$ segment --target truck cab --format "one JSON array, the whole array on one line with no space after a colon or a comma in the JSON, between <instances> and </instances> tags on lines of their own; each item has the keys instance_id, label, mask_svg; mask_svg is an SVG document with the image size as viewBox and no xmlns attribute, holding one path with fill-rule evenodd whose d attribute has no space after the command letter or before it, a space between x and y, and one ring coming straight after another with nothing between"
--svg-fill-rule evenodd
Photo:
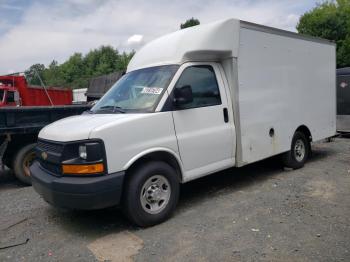
<instances>
[{"instance_id":1,"label":"truck cab","mask_svg":"<svg viewBox=\"0 0 350 262\"><path fill-rule=\"evenodd\" d=\"M159 219L166 218L162 210L169 208L167 202L176 203L179 192L178 184L233 166L235 162L235 131L232 112L228 110L230 103L227 96L228 92L221 65L214 62L189 62L181 65L169 65L155 66L131 71L121 78L101 100L87 113L81 116L68 118L45 127L40 133L36 150L39 159L31 166L32 182L35 188L44 195L47 202L70 208L97 209L119 204L123 197L122 193L128 180L126 174L133 171L140 172L148 168L148 172L139 176L146 178L140 211L150 215L146 225L155 223ZM56 195L48 192L48 188L55 187L59 190L66 190L71 181L75 186L74 192ZM98 188L99 192L95 192L93 197L83 198ZM153 173L158 170L163 176ZM129 185L131 191L135 185ZM69 132L64 132L69 126Z\"/></svg>"},{"instance_id":2,"label":"truck cab","mask_svg":"<svg viewBox=\"0 0 350 262\"><path fill-rule=\"evenodd\" d=\"M9 106L16 106L20 105L20 100L19 93L16 87L14 87L12 82L11 79L1 79L0 82L0 107Z\"/></svg>"},{"instance_id":3,"label":"truck cab","mask_svg":"<svg viewBox=\"0 0 350 262\"><path fill-rule=\"evenodd\" d=\"M24 75L6 75L4 76L0 76L0 90L4 90L0 92L0 98L2 98L0 105L0 107L11 106L43 106L66 105L72 105L72 90L68 88L58 87L33 86L29 85Z\"/></svg>"},{"instance_id":4,"label":"truck cab","mask_svg":"<svg viewBox=\"0 0 350 262\"><path fill-rule=\"evenodd\" d=\"M54 206L76 209L96 209L119 205L131 221L140 226L150 226L166 220L174 210L179 196L180 184L232 167L239 167L282 153L284 165L291 168L301 168L308 158L311 148L311 142L334 135L335 131L335 46L325 40L308 39L293 33L265 27L234 19L230 19L206 25L185 29L154 40L137 52L129 64L127 71L97 103L87 114L63 119L41 129L36 149L37 159L31 167L33 188Z\"/></svg>"}]
</instances>

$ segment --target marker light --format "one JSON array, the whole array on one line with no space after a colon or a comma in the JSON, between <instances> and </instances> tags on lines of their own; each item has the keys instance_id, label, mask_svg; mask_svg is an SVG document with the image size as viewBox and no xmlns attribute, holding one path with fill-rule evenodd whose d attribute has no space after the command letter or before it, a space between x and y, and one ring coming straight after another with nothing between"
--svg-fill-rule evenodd
<instances>
[{"instance_id":1,"label":"marker light","mask_svg":"<svg viewBox=\"0 0 350 262\"><path fill-rule=\"evenodd\" d=\"M99 163L95 164L91 164L73 165L62 165L62 170L64 174L82 174L80 175L89 174L93 174L100 173L104 172L104 167L103 163Z\"/></svg>"}]
</instances>

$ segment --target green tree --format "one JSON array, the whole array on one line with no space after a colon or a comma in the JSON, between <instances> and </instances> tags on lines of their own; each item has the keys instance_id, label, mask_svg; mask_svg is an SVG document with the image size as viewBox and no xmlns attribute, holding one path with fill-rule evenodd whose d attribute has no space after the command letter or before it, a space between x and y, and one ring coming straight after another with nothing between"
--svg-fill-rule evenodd
<instances>
[{"instance_id":1,"label":"green tree","mask_svg":"<svg viewBox=\"0 0 350 262\"><path fill-rule=\"evenodd\" d=\"M47 69L46 67L43 73L43 77L45 81L45 84L49 86L64 86L65 84L63 77L62 71L56 60L53 60L49 65Z\"/></svg>"},{"instance_id":2,"label":"green tree","mask_svg":"<svg viewBox=\"0 0 350 262\"><path fill-rule=\"evenodd\" d=\"M84 59L86 68L86 72L87 76L92 76L96 75L96 69L99 63L99 58L100 54L98 50L96 49L94 49L87 53Z\"/></svg>"},{"instance_id":3,"label":"green tree","mask_svg":"<svg viewBox=\"0 0 350 262\"><path fill-rule=\"evenodd\" d=\"M95 74L98 75L108 74L113 72L117 70L117 65L118 61L119 53L118 51L109 46L102 46L99 50L99 60L95 70Z\"/></svg>"},{"instance_id":4,"label":"green tree","mask_svg":"<svg viewBox=\"0 0 350 262\"><path fill-rule=\"evenodd\" d=\"M33 64L29 69L25 71L25 75L28 82L32 85L41 85L41 80L40 82L39 75L43 82L45 78L44 77L45 66L46 65L37 63L38 64Z\"/></svg>"},{"instance_id":5,"label":"green tree","mask_svg":"<svg viewBox=\"0 0 350 262\"><path fill-rule=\"evenodd\" d=\"M186 22L180 25L180 29L184 29L190 27L195 26L200 24L200 21L199 20L192 17L192 18L189 19L185 21Z\"/></svg>"},{"instance_id":6,"label":"green tree","mask_svg":"<svg viewBox=\"0 0 350 262\"><path fill-rule=\"evenodd\" d=\"M125 52L120 54L118 50L110 46L102 46L88 52L85 56L80 53L76 53L70 56L68 60L61 64L54 60L49 64L47 68L42 64L36 64L31 66L26 72L27 79L30 79L29 83L35 85L39 85L41 84L34 72L38 72L38 73L46 85L51 86L64 86L74 88L83 88L87 87L89 78L106 74L118 71L125 71L129 62L133 56L135 52L133 51L129 53Z\"/></svg>"},{"instance_id":7,"label":"green tree","mask_svg":"<svg viewBox=\"0 0 350 262\"><path fill-rule=\"evenodd\" d=\"M128 65L133 56L134 56L135 52L134 50L129 53L124 52L118 56L117 65L117 71L126 71Z\"/></svg>"},{"instance_id":8,"label":"green tree","mask_svg":"<svg viewBox=\"0 0 350 262\"><path fill-rule=\"evenodd\" d=\"M109 46L101 46L100 48L92 50L84 57L84 62L86 66L86 72L87 76L97 76L110 73L116 71L118 59L118 50L113 49L113 47Z\"/></svg>"},{"instance_id":9,"label":"green tree","mask_svg":"<svg viewBox=\"0 0 350 262\"><path fill-rule=\"evenodd\" d=\"M64 83L69 84L71 84L73 88L77 88L84 87L84 80L85 72L86 68L84 63L82 54L80 53L75 53L65 62L59 67L62 71L62 76Z\"/></svg>"},{"instance_id":10,"label":"green tree","mask_svg":"<svg viewBox=\"0 0 350 262\"><path fill-rule=\"evenodd\" d=\"M334 1L327 1L318 5L310 11L302 15L297 26L298 33L319 37L328 39L336 42L337 46L337 67L343 67L350 66L350 0L338 0Z\"/></svg>"}]
</instances>

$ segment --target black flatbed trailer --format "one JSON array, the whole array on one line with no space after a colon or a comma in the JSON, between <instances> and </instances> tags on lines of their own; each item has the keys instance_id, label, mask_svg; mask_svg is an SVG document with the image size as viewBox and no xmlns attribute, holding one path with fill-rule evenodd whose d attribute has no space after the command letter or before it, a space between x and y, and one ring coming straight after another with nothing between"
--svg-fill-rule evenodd
<instances>
[{"instance_id":1,"label":"black flatbed trailer","mask_svg":"<svg viewBox=\"0 0 350 262\"><path fill-rule=\"evenodd\" d=\"M0 108L0 170L5 165L9 168L13 169L14 173L19 180L26 184L30 184L30 180L29 165L35 156L34 149L39 131L45 126L60 119L74 115L78 115L91 108L91 105L85 104L79 105L53 106L4 107Z\"/></svg>"}]
</instances>

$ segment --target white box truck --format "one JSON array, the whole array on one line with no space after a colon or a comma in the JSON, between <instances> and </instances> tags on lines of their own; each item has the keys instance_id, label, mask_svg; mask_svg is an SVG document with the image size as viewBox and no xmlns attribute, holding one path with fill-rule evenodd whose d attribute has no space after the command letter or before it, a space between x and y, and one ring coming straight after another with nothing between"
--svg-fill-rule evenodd
<instances>
[{"instance_id":1,"label":"white box truck","mask_svg":"<svg viewBox=\"0 0 350 262\"><path fill-rule=\"evenodd\" d=\"M101 99L87 114L67 118L49 125L41 130L36 150L38 158L31 167L32 181L34 188L46 201L55 206L82 209L99 209L120 204L131 221L140 226L150 226L161 222L168 218L177 204L180 184L232 167L240 167L273 156L281 154L284 164L291 168L301 168L309 156L312 142L333 136L336 129L335 44L326 40L307 37L294 33L233 19L222 21L181 30L152 41L136 53L129 65L127 72Z\"/></svg>"}]
</instances>

